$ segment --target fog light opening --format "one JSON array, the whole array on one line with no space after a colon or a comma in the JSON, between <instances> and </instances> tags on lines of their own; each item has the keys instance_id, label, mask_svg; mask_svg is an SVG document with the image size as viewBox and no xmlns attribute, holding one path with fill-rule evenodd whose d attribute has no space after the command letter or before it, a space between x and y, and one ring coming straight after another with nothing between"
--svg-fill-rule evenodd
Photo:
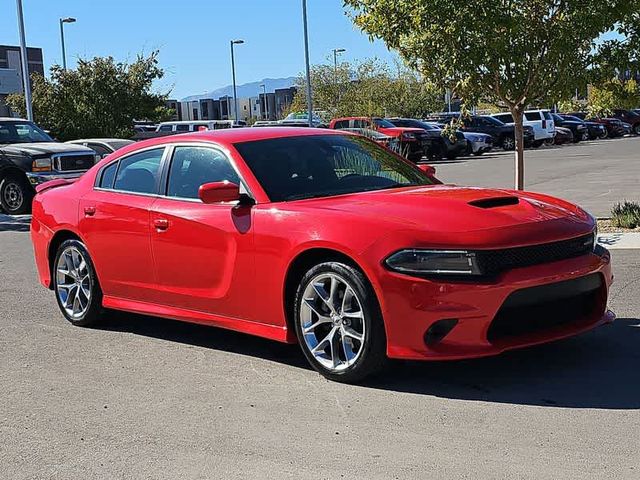
<instances>
[{"instance_id":1,"label":"fog light opening","mask_svg":"<svg viewBox=\"0 0 640 480\"><path fill-rule=\"evenodd\" d=\"M448 333L457 325L459 319L444 319L435 322L428 328L424 335L425 344L429 345L433 345L438 343L443 340Z\"/></svg>"}]
</instances>

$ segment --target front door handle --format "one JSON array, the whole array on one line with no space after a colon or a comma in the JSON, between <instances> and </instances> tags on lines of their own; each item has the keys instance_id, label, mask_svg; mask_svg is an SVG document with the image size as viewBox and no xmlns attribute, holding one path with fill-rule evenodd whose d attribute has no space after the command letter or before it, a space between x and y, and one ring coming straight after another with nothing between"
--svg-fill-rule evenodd
<instances>
[{"instance_id":1,"label":"front door handle","mask_svg":"<svg viewBox=\"0 0 640 480\"><path fill-rule=\"evenodd\" d=\"M95 206L85 206L84 208L84 212L85 216L92 216L96 213L96 209Z\"/></svg>"},{"instance_id":2,"label":"front door handle","mask_svg":"<svg viewBox=\"0 0 640 480\"><path fill-rule=\"evenodd\" d=\"M154 223L154 226L158 232L164 231L168 229L169 225L169 221L166 219L155 219L153 223Z\"/></svg>"}]
</instances>

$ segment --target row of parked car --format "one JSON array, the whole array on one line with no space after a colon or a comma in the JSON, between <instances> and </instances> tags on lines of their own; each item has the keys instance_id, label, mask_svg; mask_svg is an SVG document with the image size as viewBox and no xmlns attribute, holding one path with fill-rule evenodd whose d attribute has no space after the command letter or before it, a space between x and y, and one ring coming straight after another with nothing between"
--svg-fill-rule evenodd
<instances>
[{"instance_id":1,"label":"row of parked car","mask_svg":"<svg viewBox=\"0 0 640 480\"><path fill-rule=\"evenodd\" d=\"M0 207L9 214L28 213L36 186L44 181L76 177L91 167L96 161L137 140L180 133L241 127L245 124L228 120L210 120L166 122L137 131L133 140L106 138L78 139L64 144L56 142L43 130L33 123L22 119L0 118ZM313 125L363 134L416 162L426 157L431 162L445 158L452 159L465 155L480 155L495 148L510 150L515 149L515 129L511 114L472 115L461 118L461 127L451 135L443 132L444 127L461 114L454 112L436 113L425 119L400 118L348 117L336 118L325 124L313 115ZM634 110L615 110L609 118L589 118L583 113L555 113L548 110L530 110L524 113L524 146L537 148L545 144L558 144L634 134L640 134L640 109ZM308 126L307 115L294 114L280 122L257 122L253 127L282 126Z\"/></svg>"}]
</instances>

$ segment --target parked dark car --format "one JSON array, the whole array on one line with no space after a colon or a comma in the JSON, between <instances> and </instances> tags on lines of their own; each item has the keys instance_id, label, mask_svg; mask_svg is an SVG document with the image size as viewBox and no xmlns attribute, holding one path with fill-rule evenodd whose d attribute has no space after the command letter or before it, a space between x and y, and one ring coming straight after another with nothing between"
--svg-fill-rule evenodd
<instances>
[{"instance_id":1,"label":"parked dark car","mask_svg":"<svg viewBox=\"0 0 640 480\"><path fill-rule=\"evenodd\" d=\"M419 120L404 118L389 118L388 120L397 127L419 128L424 130L429 140L425 150L430 161L439 160L444 156L450 159L454 159L466 152L467 146L466 140L462 132L456 132L456 141L452 142L448 136L443 136L441 128Z\"/></svg>"},{"instance_id":2,"label":"parked dark car","mask_svg":"<svg viewBox=\"0 0 640 480\"><path fill-rule=\"evenodd\" d=\"M35 186L49 180L65 178L76 178L80 176L95 164L97 157L94 151L84 146L59 143L53 140L47 133L32 122L26 120L13 118L0 118L0 205L6 213L15 215L28 213L31 208L31 200L35 193Z\"/></svg>"},{"instance_id":3,"label":"parked dark car","mask_svg":"<svg viewBox=\"0 0 640 480\"><path fill-rule=\"evenodd\" d=\"M558 114L561 118L570 121L583 123L587 127L588 139L593 140L606 138L608 134L606 126L600 123L585 120L576 116L568 114Z\"/></svg>"},{"instance_id":4,"label":"parked dark car","mask_svg":"<svg viewBox=\"0 0 640 480\"><path fill-rule=\"evenodd\" d=\"M588 118L588 115L584 112L573 112L569 114L571 115L592 122L598 123L604 125L607 130L607 136L610 138L614 138L622 136L625 134L625 130L622 124L622 121L616 118Z\"/></svg>"},{"instance_id":5,"label":"parked dark car","mask_svg":"<svg viewBox=\"0 0 640 480\"><path fill-rule=\"evenodd\" d=\"M640 114L630 110L618 109L614 109L613 112L612 117L620 120L624 123L630 124L632 132L640 136Z\"/></svg>"},{"instance_id":6,"label":"parked dark car","mask_svg":"<svg viewBox=\"0 0 640 480\"><path fill-rule=\"evenodd\" d=\"M557 145L563 145L563 144L575 142L574 135L571 129L557 126L555 129L555 135L552 142L548 142Z\"/></svg>"},{"instance_id":7,"label":"parked dark car","mask_svg":"<svg viewBox=\"0 0 640 480\"><path fill-rule=\"evenodd\" d=\"M560 127L568 129L572 132L573 138L573 142L576 143L582 140L589 140L589 133L588 128L583 120L577 118L574 120L570 118L563 117L556 113L552 113L552 117L554 120L556 127Z\"/></svg>"},{"instance_id":8,"label":"parked dark car","mask_svg":"<svg viewBox=\"0 0 640 480\"><path fill-rule=\"evenodd\" d=\"M466 132L475 132L488 134L492 136L494 140L494 145L498 146L506 150L513 150L515 147L515 127L504 123L499 120L487 115L471 115L464 119L462 130ZM448 123L454 118L459 118L459 113L453 112L451 113L442 113L433 115L430 119L441 123ZM532 127L528 126L523 126L524 136L524 142L526 147L531 146L534 140L534 132Z\"/></svg>"}]
</instances>

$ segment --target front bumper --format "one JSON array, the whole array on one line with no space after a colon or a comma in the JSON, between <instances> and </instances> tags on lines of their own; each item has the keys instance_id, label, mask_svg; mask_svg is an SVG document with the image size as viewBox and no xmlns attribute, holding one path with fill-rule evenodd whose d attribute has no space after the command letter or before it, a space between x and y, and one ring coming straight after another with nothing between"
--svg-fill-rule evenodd
<instances>
[{"instance_id":1,"label":"front bumper","mask_svg":"<svg viewBox=\"0 0 640 480\"><path fill-rule=\"evenodd\" d=\"M83 175L86 171L64 173L53 171L51 172L27 172L26 174L30 184L34 187L45 182L53 180L62 179L74 179L78 178Z\"/></svg>"},{"instance_id":2,"label":"front bumper","mask_svg":"<svg viewBox=\"0 0 640 480\"><path fill-rule=\"evenodd\" d=\"M392 358L424 360L440 360L470 358L494 355L509 350L543 343L575 335L614 320L614 315L607 310L607 296L613 278L611 270L609 254L605 249L602 255L590 254L575 258L530 267L514 269L489 282L464 282L438 281L416 278L380 269L380 286L387 337L387 355ZM504 308L509 306L507 301L516 292L521 292L534 287L547 286L546 290L554 290L556 284L593 275L599 277L600 285L599 290L592 292L590 311L571 312L577 317L566 321L562 316L566 314L561 307L565 302L536 305L536 312L545 312L540 317L540 322L545 322L547 317L560 316L559 321L545 328L535 328L504 336L496 336L491 333L492 325L504 320ZM443 320L455 321L455 326L437 343L429 343L427 334L431 326ZM518 323L520 315L507 320ZM526 307L524 316L534 308ZM535 322L537 318L527 318L529 322Z\"/></svg>"}]
</instances>

